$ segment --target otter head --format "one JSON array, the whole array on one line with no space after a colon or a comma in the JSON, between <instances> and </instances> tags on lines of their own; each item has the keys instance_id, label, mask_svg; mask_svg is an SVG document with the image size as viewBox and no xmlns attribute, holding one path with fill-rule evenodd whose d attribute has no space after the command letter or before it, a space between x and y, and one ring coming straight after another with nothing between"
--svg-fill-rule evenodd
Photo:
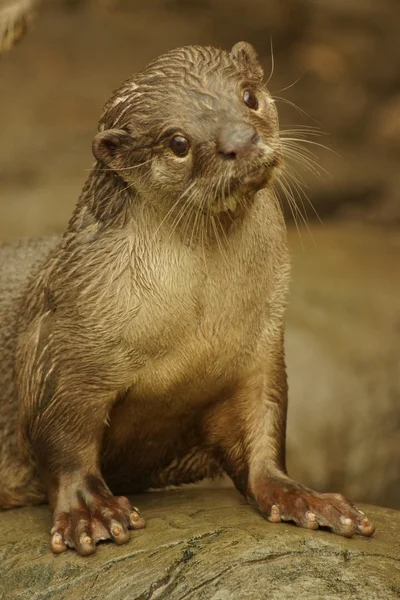
<instances>
[{"instance_id":1,"label":"otter head","mask_svg":"<svg viewBox=\"0 0 400 600\"><path fill-rule=\"evenodd\" d=\"M228 52L211 47L191 46L175 49L157 59L117 90L106 105L93 146L93 151L98 162L110 169L134 189L136 193L152 202L161 198L164 205L188 204L215 213L236 209L238 202L250 201L256 192L270 183L274 170L281 160L277 113L273 102L263 83L263 71L255 51L250 44L241 41Z\"/></svg>"}]
</instances>

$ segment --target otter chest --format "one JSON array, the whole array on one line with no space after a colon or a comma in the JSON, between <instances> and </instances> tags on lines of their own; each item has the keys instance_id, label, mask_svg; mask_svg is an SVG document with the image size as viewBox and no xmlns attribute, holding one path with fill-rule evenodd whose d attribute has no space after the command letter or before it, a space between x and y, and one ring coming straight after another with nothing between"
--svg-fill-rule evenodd
<instances>
[{"instance_id":1,"label":"otter chest","mask_svg":"<svg viewBox=\"0 0 400 600\"><path fill-rule=\"evenodd\" d=\"M145 395L151 390L152 394L163 395L194 382L208 386L218 381L230 380L252 362L261 338L268 326L271 315L271 301L276 283L271 276L271 270L264 260L254 262L236 257L224 258L206 265L201 260L188 256L166 256L154 264L151 275L152 281L141 287L137 300L139 308L135 317L130 323L125 334L126 343L135 348L143 363L135 372L133 385Z\"/></svg>"}]
</instances>

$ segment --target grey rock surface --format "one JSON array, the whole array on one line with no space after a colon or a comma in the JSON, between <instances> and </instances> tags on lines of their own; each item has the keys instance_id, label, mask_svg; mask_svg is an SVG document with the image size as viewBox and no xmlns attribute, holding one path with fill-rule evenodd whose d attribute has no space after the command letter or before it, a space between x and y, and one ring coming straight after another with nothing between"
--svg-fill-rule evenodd
<instances>
[{"instance_id":1,"label":"grey rock surface","mask_svg":"<svg viewBox=\"0 0 400 600\"><path fill-rule=\"evenodd\" d=\"M289 524L270 524L232 489L208 489L196 487L143 495L135 498L147 520L147 528L133 534L130 542L125 547L103 542L93 557L81 558L73 550L57 556L50 554L47 533L50 527L50 512L47 506L21 509L0 513L0 561L0 600L19 599L44 600L55 598L59 600L86 599L151 600L160 599L176 600L307 599L392 600L400 597L400 511L369 506L363 508L378 527L374 537L346 539L321 530L315 532L298 528Z\"/></svg>"}]
</instances>

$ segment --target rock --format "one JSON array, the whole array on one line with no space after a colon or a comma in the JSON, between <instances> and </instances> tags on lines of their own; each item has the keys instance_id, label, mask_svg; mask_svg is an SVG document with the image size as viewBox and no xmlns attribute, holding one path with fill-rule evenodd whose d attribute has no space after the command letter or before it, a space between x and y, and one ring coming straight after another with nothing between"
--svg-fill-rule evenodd
<instances>
[{"instance_id":1,"label":"rock","mask_svg":"<svg viewBox=\"0 0 400 600\"><path fill-rule=\"evenodd\" d=\"M1 532L0 553L2 564L0 580L0 599L58 600L95 599L141 600L154 599L182 600L305 599L391 600L400 597L400 546L398 533L400 526L400 512L369 506L363 508L378 526L374 538L344 539L329 532L304 530L288 524L270 524L233 489L188 488L159 493L149 493L135 498L147 520L147 528L133 534L130 542L124 547L105 542L99 546L96 554L87 558L79 557L73 550L57 556L50 554L47 532L51 521L49 507L26 508L0 513Z\"/></svg>"}]
</instances>

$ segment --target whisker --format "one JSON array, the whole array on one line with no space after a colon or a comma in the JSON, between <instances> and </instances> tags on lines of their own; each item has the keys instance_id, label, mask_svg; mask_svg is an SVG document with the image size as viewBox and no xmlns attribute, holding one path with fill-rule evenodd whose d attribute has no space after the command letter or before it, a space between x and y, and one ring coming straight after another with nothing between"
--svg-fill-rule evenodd
<instances>
[{"instance_id":1,"label":"whisker","mask_svg":"<svg viewBox=\"0 0 400 600\"><path fill-rule=\"evenodd\" d=\"M284 180L291 194L291 197L297 205L299 216L300 214L303 222L308 229L308 216L304 205L303 196L303 191L300 185L295 181L291 179L289 173L284 173ZM297 203L297 199L300 200L302 211ZM297 198L296 197L294 191L297 192Z\"/></svg>"},{"instance_id":2,"label":"whisker","mask_svg":"<svg viewBox=\"0 0 400 600\"><path fill-rule=\"evenodd\" d=\"M230 177L229 173L225 173L225 177L223 180L223 193L224 197L223 199L224 205L225 207L225 202L226 196L225 191L227 183L229 188L230 188ZM224 228L219 218L218 217L218 222L222 231L227 247L230 248L230 244ZM230 193L228 193L228 198L230 197Z\"/></svg>"},{"instance_id":3,"label":"whisker","mask_svg":"<svg viewBox=\"0 0 400 600\"><path fill-rule=\"evenodd\" d=\"M328 176L329 176L329 172L320 165L315 159L314 154L305 152L305 149L300 148L296 145L282 144L282 152L285 158L292 160L297 163L305 170L310 172L320 178L321 176L321 172Z\"/></svg>"},{"instance_id":4,"label":"whisker","mask_svg":"<svg viewBox=\"0 0 400 600\"><path fill-rule=\"evenodd\" d=\"M289 197L285 186L280 179L277 183L281 189L283 193L289 207L297 232L298 235L302 246L303 246L301 233L299 227L297 214L293 207L291 198ZM280 205L282 206L282 204L280 201Z\"/></svg>"},{"instance_id":5,"label":"whisker","mask_svg":"<svg viewBox=\"0 0 400 600\"><path fill-rule=\"evenodd\" d=\"M300 136L311 136L320 137L328 134L319 127L309 126L304 125L296 127L294 125L292 129L281 129L279 133L280 137L284 137L288 134L291 135L296 134Z\"/></svg>"},{"instance_id":6,"label":"whisker","mask_svg":"<svg viewBox=\"0 0 400 600\"><path fill-rule=\"evenodd\" d=\"M284 137L285 141L297 142L311 145L322 148L334 154L339 157L341 156L334 150L323 144L314 141L301 138L295 138L287 137L289 138L285 138Z\"/></svg>"},{"instance_id":7,"label":"whisker","mask_svg":"<svg viewBox=\"0 0 400 600\"><path fill-rule=\"evenodd\" d=\"M207 225L207 218L204 212L207 202L207 196L205 191L202 197L199 207L198 216L198 229L199 233L195 235L201 235L200 242L201 240L201 245L204 264L208 276L208 268L205 253L205 247L204 245L205 241L204 237L205 229Z\"/></svg>"},{"instance_id":8,"label":"whisker","mask_svg":"<svg viewBox=\"0 0 400 600\"><path fill-rule=\"evenodd\" d=\"M191 194L189 196L186 200L186 203L182 205L181 209L178 213L178 214L175 218L171 226L170 235L169 237L171 238L173 234L176 230L179 224L184 216L187 215L188 211L190 212L193 206L193 204L191 201L196 191L197 190L192 190Z\"/></svg>"},{"instance_id":9,"label":"whisker","mask_svg":"<svg viewBox=\"0 0 400 600\"><path fill-rule=\"evenodd\" d=\"M224 250L219 236L217 226L216 228L215 218L213 214L211 217L211 222L215 238L220 252L221 258L224 262L225 261Z\"/></svg>"},{"instance_id":10,"label":"whisker","mask_svg":"<svg viewBox=\"0 0 400 600\"><path fill-rule=\"evenodd\" d=\"M287 172L286 174L287 176L291 181L297 191L298 191L299 195L303 197L309 205L313 211L319 222L323 225L323 222L315 207L311 201L307 193L305 192L304 187L298 180L293 173Z\"/></svg>"},{"instance_id":11,"label":"whisker","mask_svg":"<svg viewBox=\"0 0 400 600\"><path fill-rule=\"evenodd\" d=\"M164 223L171 214L178 204L185 196L196 184L196 181L193 181L184 191L178 198L166 214L155 231L154 236L156 235Z\"/></svg>"},{"instance_id":12,"label":"whisker","mask_svg":"<svg viewBox=\"0 0 400 600\"><path fill-rule=\"evenodd\" d=\"M207 279L209 276L208 263L207 261L205 244L209 237L210 224L211 214L211 203L208 195L212 190L209 185L209 191L206 191L203 196L204 200L204 206L203 210L206 210L205 218L205 222L202 233L202 237L203 247L202 245L203 258Z\"/></svg>"},{"instance_id":13,"label":"whisker","mask_svg":"<svg viewBox=\"0 0 400 600\"><path fill-rule=\"evenodd\" d=\"M195 223L199 213L197 209L197 205L190 201L189 205L189 209L185 213L185 217L183 220L181 225L182 239L187 240L186 236L190 223L192 226L192 232L189 241L189 248L192 244L192 238L194 231L194 223ZM194 222L193 219L193 215L195 215Z\"/></svg>"},{"instance_id":14,"label":"whisker","mask_svg":"<svg viewBox=\"0 0 400 600\"><path fill-rule=\"evenodd\" d=\"M304 75L304 73L303 73L291 84L290 85L283 88L279 90L278 89L278 93L289 90L290 89L296 85L302 78Z\"/></svg>"},{"instance_id":15,"label":"whisker","mask_svg":"<svg viewBox=\"0 0 400 600\"><path fill-rule=\"evenodd\" d=\"M197 222L200 217L201 220L201 212L200 207L203 203L203 199L204 193L200 198L200 200L197 200L194 204L193 199L197 192L195 189L191 194L188 200L191 206L189 211L186 212L186 218L182 226L182 237L186 239L186 233L188 228L191 223L192 225L192 231L190 237L189 244L191 247L193 239L195 239L195 230ZM196 214L193 222L193 214Z\"/></svg>"},{"instance_id":16,"label":"whisker","mask_svg":"<svg viewBox=\"0 0 400 600\"><path fill-rule=\"evenodd\" d=\"M293 102L285 98L278 96L272 96L273 100L287 104L292 107L303 116L310 119L311 120L316 123L322 128L322 124L317 121L317 120L307 113L296 104Z\"/></svg>"},{"instance_id":17,"label":"whisker","mask_svg":"<svg viewBox=\"0 0 400 600\"><path fill-rule=\"evenodd\" d=\"M274 73L275 68L275 64L273 47L272 36L270 38L271 59L271 68L269 76L266 82L263 86L263 88L267 86L271 80Z\"/></svg>"},{"instance_id":18,"label":"whisker","mask_svg":"<svg viewBox=\"0 0 400 600\"><path fill-rule=\"evenodd\" d=\"M296 197L291 186L291 183L288 177L287 173L282 176L282 177L286 191L288 192L288 196L292 202L297 214L300 218L303 224L308 227L307 217L300 209L297 202ZM299 198L302 204L302 207L305 213L304 205L301 196Z\"/></svg>"}]
</instances>

